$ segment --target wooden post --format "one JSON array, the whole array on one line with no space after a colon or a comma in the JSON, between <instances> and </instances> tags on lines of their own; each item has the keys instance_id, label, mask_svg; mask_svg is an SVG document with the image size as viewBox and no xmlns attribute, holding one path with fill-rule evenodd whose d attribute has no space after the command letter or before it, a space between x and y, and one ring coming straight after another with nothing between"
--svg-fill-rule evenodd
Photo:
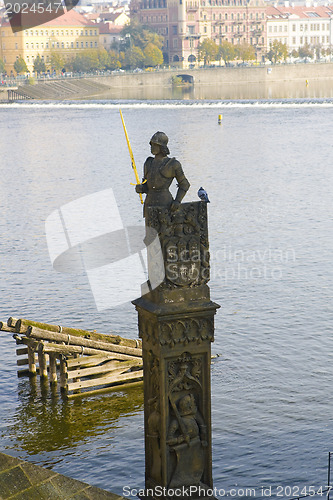
<instances>
[{"instance_id":1,"label":"wooden post","mask_svg":"<svg viewBox=\"0 0 333 500\"><path fill-rule=\"evenodd\" d=\"M67 362L65 357L61 355L59 358L60 360L60 387L61 391L65 392L67 389Z\"/></svg>"},{"instance_id":2,"label":"wooden post","mask_svg":"<svg viewBox=\"0 0 333 500\"><path fill-rule=\"evenodd\" d=\"M34 376L35 376L37 372L36 367L35 352L32 348L28 346L28 355L29 371L29 375Z\"/></svg>"},{"instance_id":3,"label":"wooden post","mask_svg":"<svg viewBox=\"0 0 333 500\"><path fill-rule=\"evenodd\" d=\"M41 378L46 378L48 377L47 370L47 362L46 353L45 355L40 347L38 350L38 356L39 370L39 374Z\"/></svg>"},{"instance_id":4,"label":"wooden post","mask_svg":"<svg viewBox=\"0 0 333 500\"><path fill-rule=\"evenodd\" d=\"M57 384L57 380L56 363L56 355L54 354L50 354L49 357L49 370L50 384Z\"/></svg>"}]
</instances>

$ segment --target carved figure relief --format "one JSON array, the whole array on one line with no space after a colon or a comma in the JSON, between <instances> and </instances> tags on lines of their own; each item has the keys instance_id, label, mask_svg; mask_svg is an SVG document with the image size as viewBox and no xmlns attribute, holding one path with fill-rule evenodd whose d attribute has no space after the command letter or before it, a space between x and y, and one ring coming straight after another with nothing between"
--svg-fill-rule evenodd
<instances>
[{"instance_id":1,"label":"carved figure relief","mask_svg":"<svg viewBox=\"0 0 333 500\"><path fill-rule=\"evenodd\" d=\"M170 407L170 419L168 428L167 441L170 451L171 470L169 487L174 487L182 485L198 485L204 472L205 460L204 450L207 445L207 429L203 418L198 409L197 401L202 395L201 375L202 369L200 358L193 357L188 353L184 353L175 361L171 361L168 368L169 386L168 392Z\"/></svg>"}]
</instances>

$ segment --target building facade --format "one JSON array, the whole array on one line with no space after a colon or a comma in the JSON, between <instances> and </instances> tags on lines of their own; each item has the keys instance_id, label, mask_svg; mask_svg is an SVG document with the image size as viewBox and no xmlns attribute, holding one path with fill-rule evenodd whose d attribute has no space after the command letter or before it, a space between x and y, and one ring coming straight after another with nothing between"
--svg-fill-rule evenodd
<instances>
[{"instance_id":1,"label":"building facade","mask_svg":"<svg viewBox=\"0 0 333 500\"><path fill-rule=\"evenodd\" d=\"M141 0L139 14L141 23L153 26L164 39L163 53L169 64L178 65L185 68L198 63L198 44L207 38L215 41L218 45L225 41L235 44L249 44L254 46L257 60L261 60L266 52L266 3L262 0Z\"/></svg>"},{"instance_id":2,"label":"building facade","mask_svg":"<svg viewBox=\"0 0 333 500\"><path fill-rule=\"evenodd\" d=\"M333 38L333 10L332 6L316 5L290 6L287 1L284 6L267 6L267 39L269 47L276 40L286 43L289 51L298 50L301 46L309 45L314 51L317 46L323 49L332 48Z\"/></svg>"},{"instance_id":3,"label":"building facade","mask_svg":"<svg viewBox=\"0 0 333 500\"><path fill-rule=\"evenodd\" d=\"M33 72L33 67L35 59L39 55L44 62L48 65L51 60L51 55L55 52L59 54L66 60L72 59L79 53L87 49L95 49L99 47L99 30L97 25L88 21L80 14L74 10L70 10L63 15L42 25L37 26L33 28L13 33L10 24L5 21L0 27L0 41L1 49L0 56L5 63L5 69L8 75L14 73L14 63L21 56L25 61L29 72Z\"/></svg>"}]
</instances>

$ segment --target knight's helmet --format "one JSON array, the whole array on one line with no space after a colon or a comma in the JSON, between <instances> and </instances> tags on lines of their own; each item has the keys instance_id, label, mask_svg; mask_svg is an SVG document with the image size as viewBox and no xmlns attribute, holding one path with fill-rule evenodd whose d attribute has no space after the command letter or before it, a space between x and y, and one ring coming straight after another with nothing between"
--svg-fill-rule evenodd
<instances>
[{"instance_id":1,"label":"knight's helmet","mask_svg":"<svg viewBox=\"0 0 333 500\"><path fill-rule=\"evenodd\" d=\"M163 152L164 152L167 154L169 154L169 150L167 146L168 142L168 138L166 134L163 132L157 131L152 137L150 141L150 144L154 143L159 145L163 148Z\"/></svg>"}]
</instances>

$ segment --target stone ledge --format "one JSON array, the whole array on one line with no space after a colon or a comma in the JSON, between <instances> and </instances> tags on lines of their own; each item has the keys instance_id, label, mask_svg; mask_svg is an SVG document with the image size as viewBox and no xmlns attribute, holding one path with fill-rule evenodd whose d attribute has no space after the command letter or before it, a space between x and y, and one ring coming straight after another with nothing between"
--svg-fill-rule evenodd
<instances>
[{"instance_id":1,"label":"stone ledge","mask_svg":"<svg viewBox=\"0 0 333 500\"><path fill-rule=\"evenodd\" d=\"M0 500L34 500L38 499L57 500L123 500L121 496L54 472L52 471L0 452Z\"/></svg>"}]
</instances>

